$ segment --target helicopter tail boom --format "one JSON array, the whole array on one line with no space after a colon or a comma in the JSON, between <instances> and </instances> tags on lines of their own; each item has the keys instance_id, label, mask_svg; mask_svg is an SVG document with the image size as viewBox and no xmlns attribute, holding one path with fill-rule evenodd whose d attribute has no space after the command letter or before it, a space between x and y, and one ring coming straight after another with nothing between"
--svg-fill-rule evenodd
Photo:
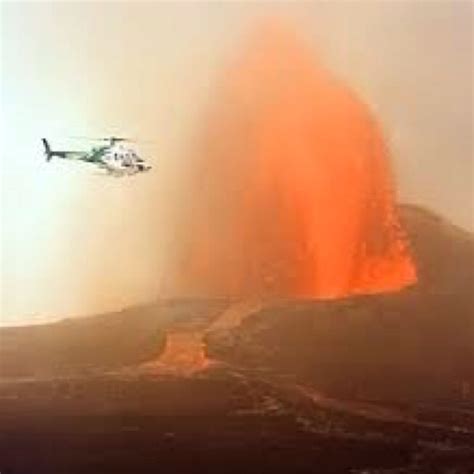
<instances>
[{"instance_id":1,"label":"helicopter tail boom","mask_svg":"<svg viewBox=\"0 0 474 474\"><path fill-rule=\"evenodd\" d=\"M50 146L48 141L44 138L40 139L42 140L44 148L44 152L46 157L46 161L50 161L53 157L64 158L77 157L77 155L83 155L83 153L81 152L58 151L53 151Z\"/></svg>"}]
</instances>

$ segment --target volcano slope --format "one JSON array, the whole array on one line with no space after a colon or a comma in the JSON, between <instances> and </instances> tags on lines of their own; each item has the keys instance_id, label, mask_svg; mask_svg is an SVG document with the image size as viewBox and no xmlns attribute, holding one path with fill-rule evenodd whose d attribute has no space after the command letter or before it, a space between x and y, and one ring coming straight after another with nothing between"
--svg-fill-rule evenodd
<instances>
[{"instance_id":1,"label":"volcano slope","mask_svg":"<svg viewBox=\"0 0 474 474\"><path fill-rule=\"evenodd\" d=\"M323 473L466 473L474 470L474 410L472 370L472 278L473 236L416 207L404 207L401 212L411 237L420 277L418 286L398 293L333 301L257 301L249 302L193 300L164 301L142 308L39 327L1 329L0 334L0 470L3 474L144 472L201 473L266 472Z\"/></svg>"},{"instance_id":2,"label":"volcano slope","mask_svg":"<svg viewBox=\"0 0 474 474\"><path fill-rule=\"evenodd\" d=\"M328 301L282 301L270 303L247 319L237 328L212 332L207 335L209 354L215 357L254 367L269 366L295 374L336 396L390 400L474 400L474 308L472 294L474 287L474 240L473 235L446 222L432 213L413 206L403 206L400 213L410 237L419 273L419 282L416 286L397 293L366 296Z\"/></svg>"},{"instance_id":3,"label":"volcano slope","mask_svg":"<svg viewBox=\"0 0 474 474\"><path fill-rule=\"evenodd\" d=\"M165 347L165 330L170 323L177 324L192 317L193 321L208 320L221 312L228 302L219 300L205 301L181 299L162 301L153 304L129 308L122 311L81 318L69 318L53 323L34 326L6 327L0 329L0 379L18 378L53 377L69 375L87 374L141 363L158 357Z\"/></svg>"},{"instance_id":4,"label":"volcano slope","mask_svg":"<svg viewBox=\"0 0 474 474\"><path fill-rule=\"evenodd\" d=\"M247 319L238 328L212 332L207 335L208 350L211 356L254 367L264 365L297 374L333 395L339 396L391 400L472 400L474 396L474 319L472 291L474 287L474 239L472 235L444 221L432 213L413 206L403 206L400 214L409 233L418 267L419 279L417 286L396 293L366 296L328 301L282 301L270 303Z\"/></svg>"}]
</instances>

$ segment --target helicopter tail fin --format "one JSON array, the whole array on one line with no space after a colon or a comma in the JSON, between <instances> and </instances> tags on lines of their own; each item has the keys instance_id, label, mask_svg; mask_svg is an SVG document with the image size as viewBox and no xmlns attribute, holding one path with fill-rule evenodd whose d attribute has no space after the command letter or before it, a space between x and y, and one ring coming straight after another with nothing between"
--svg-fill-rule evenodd
<instances>
[{"instance_id":1,"label":"helicopter tail fin","mask_svg":"<svg viewBox=\"0 0 474 474\"><path fill-rule=\"evenodd\" d=\"M45 138L42 138L42 140L44 148L44 152L46 157L46 161L50 161L53 155L50 146L48 142Z\"/></svg>"}]
</instances>

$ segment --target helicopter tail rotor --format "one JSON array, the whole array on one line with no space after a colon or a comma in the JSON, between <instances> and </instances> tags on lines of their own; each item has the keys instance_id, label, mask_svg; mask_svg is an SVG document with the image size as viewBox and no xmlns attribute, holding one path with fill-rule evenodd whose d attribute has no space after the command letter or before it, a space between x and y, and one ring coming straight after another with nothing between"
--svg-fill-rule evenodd
<instances>
[{"instance_id":1,"label":"helicopter tail rotor","mask_svg":"<svg viewBox=\"0 0 474 474\"><path fill-rule=\"evenodd\" d=\"M52 151L48 142L45 138L40 139L42 140L44 148L44 152L46 157L46 161L50 161L52 157L53 156Z\"/></svg>"}]
</instances>

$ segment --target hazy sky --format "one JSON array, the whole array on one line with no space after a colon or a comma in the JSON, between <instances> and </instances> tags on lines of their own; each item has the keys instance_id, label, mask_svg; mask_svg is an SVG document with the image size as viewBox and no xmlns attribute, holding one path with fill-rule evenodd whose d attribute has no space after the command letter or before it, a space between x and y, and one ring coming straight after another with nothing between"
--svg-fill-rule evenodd
<instances>
[{"instance_id":1,"label":"hazy sky","mask_svg":"<svg viewBox=\"0 0 474 474\"><path fill-rule=\"evenodd\" d=\"M275 11L291 16L327 63L367 100L380 118L392 148L400 201L424 204L465 228L474 229L472 126L472 6L470 2L337 1L287 4L255 3L155 2L1 3L2 215L2 324L103 311L153 299L159 286L161 260L167 244L166 224L174 195L173 180L186 166L184 151L206 101L212 96L212 83L222 64L234 54L246 32L258 18ZM84 165L62 162L44 163L39 138L47 136L55 147L82 147L90 144L68 138L75 135L104 136L121 133L141 140L140 150L154 165L153 173L128 179L110 179Z\"/></svg>"}]
</instances>

